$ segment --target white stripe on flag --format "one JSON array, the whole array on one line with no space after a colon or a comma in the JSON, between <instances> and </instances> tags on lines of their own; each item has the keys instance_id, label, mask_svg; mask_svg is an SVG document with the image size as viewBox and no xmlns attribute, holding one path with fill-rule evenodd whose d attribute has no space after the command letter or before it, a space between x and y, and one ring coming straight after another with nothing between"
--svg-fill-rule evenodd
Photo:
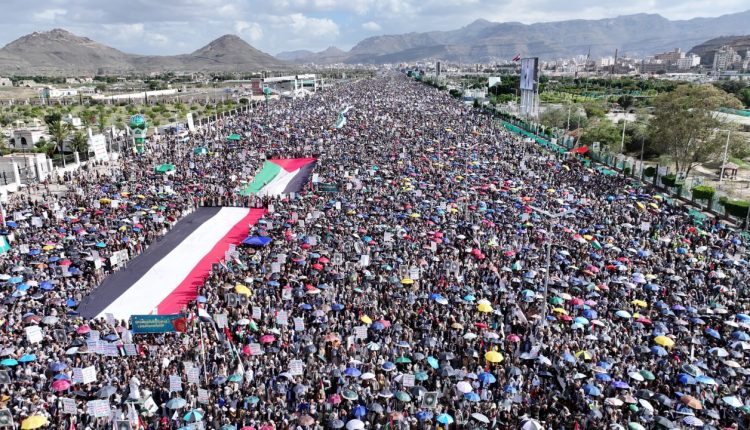
<instances>
[{"instance_id":1,"label":"white stripe on flag","mask_svg":"<svg viewBox=\"0 0 750 430\"><path fill-rule=\"evenodd\" d=\"M207 253L239 222L248 214L249 210L242 208L222 208L217 214L202 224L191 233L173 250L159 261L124 293L102 311L96 318L101 318L107 313L112 313L116 319L127 319L132 315L149 314L171 293L175 290Z\"/></svg>"},{"instance_id":2,"label":"white stripe on flag","mask_svg":"<svg viewBox=\"0 0 750 430\"><path fill-rule=\"evenodd\" d=\"M282 168L281 167L280 171L269 183L259 190L257 194L259 196L264 196L268 195L275 196L282 194L288 185L300 171L299 169L289 172Z\"/></svg>"}]
</instances>

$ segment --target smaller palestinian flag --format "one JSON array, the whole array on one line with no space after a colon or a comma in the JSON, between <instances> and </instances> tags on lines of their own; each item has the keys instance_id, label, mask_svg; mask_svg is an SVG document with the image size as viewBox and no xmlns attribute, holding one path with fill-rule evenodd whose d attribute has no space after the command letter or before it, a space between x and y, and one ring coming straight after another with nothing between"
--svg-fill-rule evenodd
<instances>
[{"instance_id":1,"label":"smaller palestinian flag","mask_svg":"<svg viewBox=\"0 0 750 430\"><path fill-rule=\"evenodd\" d=\"M511 61L516 62L520 61L521 57L521 56L522 55L518 54L511 59L513 60Z\"/></svg>"},{"instance_id":2,"label":"smaller palestinian flag","mask_svg":"<svg viewBox=\"0 0 750 430\"><path fill-rule=\"evenodd\" d=\"M310 178L317 160L316 158L298 158L296 159L275 159L265 161L261 169L252 182L244 189L240 191L240 195L276 196L284 194L295 193L299 193Z\"/></svg>"},{"instance_id":3,"label":"smaller palestinian flag","mask_svg":"<svg viewBox=\"0 0 750 430\"><path fill-rule=\"evenodd\" d=\"M601 250L602 249L602 245L598 242L599 241L595 239L590 242L593 248L597 250Z\"/></svg>"}]
</instances>

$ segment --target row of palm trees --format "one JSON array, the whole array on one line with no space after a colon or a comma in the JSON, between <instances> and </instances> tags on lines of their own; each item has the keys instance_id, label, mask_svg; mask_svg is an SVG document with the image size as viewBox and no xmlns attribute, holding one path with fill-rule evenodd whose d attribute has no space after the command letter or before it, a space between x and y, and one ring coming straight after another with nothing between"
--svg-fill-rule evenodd
<instances>
[{"instance_id":1,"label":"row of palm trees","mask_svg":"<svg viewBox=\"0 0 750 430\"><path fill-rule=\"evenodd\" d=\"M70 136L69 146L75 151L82 153L88 153L88 143L87 138L82 131L75 129L70 123L63 121L60 113L55 112L45 116L44 121L51 139L51 142L42 142L37 146L51 158L58 152L63 152L65 142Z\"/></svg>"}]
</instances>

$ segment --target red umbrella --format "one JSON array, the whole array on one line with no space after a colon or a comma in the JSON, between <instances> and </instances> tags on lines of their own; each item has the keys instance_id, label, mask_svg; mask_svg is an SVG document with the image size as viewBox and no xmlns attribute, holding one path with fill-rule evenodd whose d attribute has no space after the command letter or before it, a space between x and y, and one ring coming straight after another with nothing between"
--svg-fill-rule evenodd
<instances>
[{"instance_id":1,"label":"red umbrella","mask_svg":"<svg viewBox=\"0 0 750 430\"><path fill-rule=\"evenodd\" d=\"M91 330L89 326L84 324L84 325L79 326L76 330L77 333L80 334L85 334L90 332Z\"/></svg>"},{"instance_id":2,"label":"red umbrella","mask_svg":"<svg viewBox=\"0 0 750 430\"><path fill-rule=\"evenodd\" d=\"M574 298L571 300L571 304L574 306L576 306L584 304L584 300L580 298Z\"/></svg>"},{"instance_id":3,"label":"red umbrella","mask_svg":"<svg viewBox=\"0 0 750 430\"><path fill-rule=\"evenodd\" d=\"M312 268L319 271L323 269L323 265L318 263L312 265Z\"/></svg>"},{"instance_id":4,"label":"red umbrella","mask_svg":"<svg viewBox=\"0 0 750 430\"><path fill-rule=\"evenodd\" d=\"M318 259L318 262L323 264L328 263L331 261L326 257L323 256Z\"/></svg>"},{"instance_id":5,"label":"red umbrella","mask_svg":"<svg viewBox=\"0 0 750 430\"><path fill-rule=\"evenodd\" d=\"M482 329L488 329L489 327L486 323L480 322L474 323L475 327Z\"/></svg>"},{"instance_id":6,"label":"red umbrella","mask_svg":"<svg viewBox=\"0 0 750 430\"><path fill-rule=\"evenodd\" d=\"M59 266L69 266L73 263L71 261L66 259L59 262L58 263Z\"/></svg>"},{"instance_id":7,"label":"red umbrella","mask_svg":"<svg viewBox=\"0 0 750 430\"><path fill-rule=\"evenodd\" d=\"M260 341L260 343L270 343L274 341L275 339L276 338L272 335L266 334L268 335L265 335L261 336Z\"/></svg>"},{"instance_id":8,"label":"red umbrella","mask_svg":"<svg viewBox=\"0 0 750 430\"><path fill-rule=\"evenodd\" d=\"M64 391L68 389L71 385L70 381L64 379L60 379L53 382L51 387L53 391Z\"/></svg>"}]
</instances>

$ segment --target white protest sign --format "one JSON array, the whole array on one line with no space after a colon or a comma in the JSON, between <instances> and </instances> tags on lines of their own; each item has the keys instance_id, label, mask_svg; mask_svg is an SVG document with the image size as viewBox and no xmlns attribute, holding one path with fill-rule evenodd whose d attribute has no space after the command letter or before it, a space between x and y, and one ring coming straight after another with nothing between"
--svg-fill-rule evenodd
<instances>
[{"instance_id":1,"label":"white protest sign","mask_svg":"<svg viewBox=\"0 0 750 430\"><path fill-rule=\"evenodd\" d=\"M169 378L169 391L172 392L177 392L182 391L182 386L181 377L177 375L170 375Z\"/></svg>"},{"instance_id":2,"label":"white protest sign","mask_svg":"<svg viewBox=\"0 0 750 430\"><path fill-rule=\"evenodd\" d=\"M367 339L368 336L367 331L367 326L362 325L364 326L358 326L354 327L355 338L358 339Z\"/></svg>"},{"instance_id":3,"label":"white protest sign","mask_svg":"<svg viewBox=\"0 0 750 430\"><path fill-rule=\"evenodd\" d=\"M282 310L281 310L279 311L278 311L276 319L278 324L281 325L288 325L288 315L286 311Z\"/></svg>"},{"instance_id":4,"label":"white protest sign","mask_svg":"<svg viewBox=\"0 0 750 430\"><path fill-rule=\"evenodd\" d=\"M92 330L89 332L88 339L92 340L97 341L100 339L100 332L96 330Z\"/></svg>"},{"instance_id":5,"label":"white protest sign","mask_svg":"<svg viewBox=\"0 0 750 430\"><path fill-rule=\"evenodd\" d=\"M71 380L74 384L83 383L83 372L82 374L83 369L81 368L73 368L72 371L72 376Z\"/></svg>"},{"instance_id":6,"label":"white protest sign","mask_svg":"<svg viewBox=\"0 0 750 430\"><path fill-rule=\"evenodd\" d=\"M108 325L113 326L115 326L116 322L113 314L111 313L105 313L105 317Z\"/></svg>"},{"instance_id":7,"label":"white protest sign","mask_svg":"<svg viewBox=\"0 0 750 430\"><path fill-rule=\"evenodd\" d=\"M77 414L77 408L75 400L70 398L61 398L62 404L62 409L63 413L68 414Z\"/></svg>"},{"instance_id":8,"label":"white protest sign","mask_svg":"<svg viewBox=\"0 0 750 430\"><path fill-rule=\"evenodd\" d=\"M101 417L109 417L111 414L111 410L109 402L105 399L106 400L95 400L87 402L87 412L88 414L98 418Z\"/></svg>"},{"instance_id":9,"label":"white protest sign","mask_svg":"<svg viewBox=\"0 0 750 430\"><path fill-rule=\"evenodd\" d=\"M409 277L413 280L418 280L420 277L420 271L418 267L411 267L409 270Z\"/></svg>"},{"instance_id":10,"label":"white protest sign","mask_svg":"<svg viewBox=\"0 0 750 430\"><path fill-rule=\"evenodd\" d=\"M402 378L402 385L405 387L414 387L415 385L415 375L413 374L404 374Z\"/></svg>"},{"instance_id":11,"label":"white protest sign","mask_svg":"<svg viewBox=\"0 0 750 430\"><path fill-rule=\"evenodd\" d=\"M300 360L291 360L289 363L289 373L294 376L301 375L305 374L304 373L304 365L302 361Z\"/></svg>"},{"instance_id":12,"label":"white protest sign","mask_svg":"<svg viewBox=\"0 0 750 430\"><path fill-rule=\"evenodd\" d=\"M200 384L200 380L199 369L196 367L191 367L186 369L186 371L187 379L188 383Z\"/></svg>"},{"instance_id":13,"label":"white protest sign","mask_svg":"<svg viewBox=\"0 0 750 430\"><path fill-rule=\"evenodd\" d=\"M262 351L261 346L259 343L251 343L249 344L250 354L254 356L258 355L262 355Z\"/></svg>"},{"instance_id":14,"label":"white protest sign","mask_svg":"<svg viewBox=\"0 0 750 430\"><path fill-rule=\"evenodd\" d=\"M228 315L226 314L214 314L214 320L219 328L223 328L228 326Z\"/></svg>"},{"instance_id":15,"label":"white protest sign","mask_svg":"<svg viewBox=\"0 0 750 430\"><path fill-rule=\"evenodd\" d=\"M293 317L294 326L294 330L297 331L304 331L305 327L303 318L299 317L295 317L294 319Z\"/></svg>"},{"instance_id":16,"label":"white protest sign","mask_svg":"<svg viewBox=\"0 0 750 430\"><path fill-rule=\"evenodd\" d=\"M204 389L198 389L198 394L197 399L199 403L205 404L209 403L209 391Z\"/></svg>"},{"instance_id":17,"label":"white protest sign","mask_svg":"<svg viewBox=\"0 0 750 430\"><path fill-rule=\"evenodd\" d=\"M43 335L42 330L39 326L34 325L28 326L24 328L28 342L33 344L41 342L43 339Z\"/></svg>"},{"instance_id":18,"label":"white protest sign","mask_svg":"<svg viewBox=\"0 0 750 430\"><path fill-rule=\"evenodd\" d=\"M93 366L89 366L87 367L82 369L82 383L86 384L96 382L97 380L97 372L95 367Z\"/></svg>"},{"instance_id":19,"label":"white protest sign","mask_svg":"<svg viewBox=\"0 0 750 430\"><path fill-rule=\"evenodd\" d=\"M279 262L272 262L271 265L271 272L274 273L279 273L281 270L281 266Z\"/></svg>"},{"instance_id":20,"label":"white protest sign","mask_svg":"<svg viewBox=\"0 0 750 430\"><path fill-rule=\"evenodd\" d=\"M252 309L252 318L256 320L260 319L261 317L261 308L257 306L253 306Z\"/></svg>"}]
</instances>

